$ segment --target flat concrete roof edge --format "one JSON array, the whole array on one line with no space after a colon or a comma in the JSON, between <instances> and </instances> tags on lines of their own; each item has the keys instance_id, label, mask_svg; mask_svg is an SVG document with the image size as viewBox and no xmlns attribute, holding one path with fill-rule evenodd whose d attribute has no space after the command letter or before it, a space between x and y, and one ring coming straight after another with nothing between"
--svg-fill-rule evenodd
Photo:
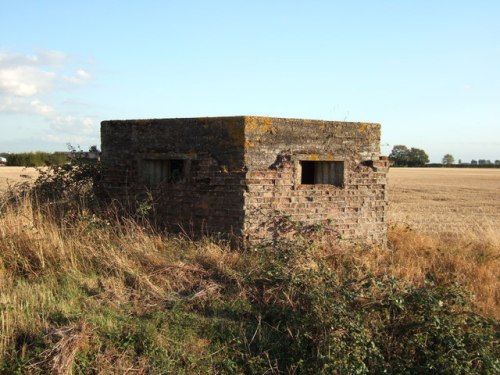
<instances>
[{"instance_id":1,"label":"flat concrete roof edge","mask_svg":"<svg viewBox=\"0 0 500 375\"><path fill-rule=\"evenodd\" d=\"M324 124L332 123L341 124L356 124L371 125L380 126L380 123L367 122L359 121L347 121L329 120L325 120L302 118L273 117L267 116L254 116L242 115L240 116L216 116L194 117L183 117L161 118L128 119L105 120L101 122L101 124L110 123L144 123L168 121L179 120L195 120L212 119L210 120L219 119L239 119L245 121L250 119L273 120L302 121L311 123Z\"/></svg>"}]
</instances>

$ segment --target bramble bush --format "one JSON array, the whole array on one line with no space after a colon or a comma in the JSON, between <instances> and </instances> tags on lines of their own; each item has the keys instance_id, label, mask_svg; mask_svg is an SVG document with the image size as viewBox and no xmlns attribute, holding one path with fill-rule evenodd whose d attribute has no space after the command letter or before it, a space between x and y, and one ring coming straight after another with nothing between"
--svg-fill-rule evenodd
<instances>
[{"instance_id":1,"label":"bramble bush","mask_svg":"<svg viewBox=\"0 0 500 375\"><path fill-rule=\"evenodd\" d=\"M16 185L3 196L3 201L9 201L13 204L25 198L29 199L34 208L43 212L47 217L56 218L60 221L65 218L75 220L84 210L97 215L101 210L97 192L101 176L101 166L97 161L81 158L81 152L71 147L72 155L66 163L57 163L37 168L38 176L33 183L26 182Z\"/></svg>"},{"instance_id":2,"label":"bramble bush","mask_svg":"<svg viewBox=\"0 0 500 375\"><path fill-rule=\"evenodd\" d=\"M236 343L233 354L239 371L250 373L262 373L271 369L276 373L326 374L433 373L464 374L494 373L500 370L497 323L473 313L469 296L457 284L435 285L430 279L423 287L404 287L394 278L387 275L368 275L359 279L339 280L334 270L323 263L307 270L299 265L308 263L307 247L297 243L284 242L275 244L273 249L262 253L261 268L246 276L249 310L235 318L232 326L226 323L218 328L226 332L225 341ZM245 339L237 339L242 330Z\"/></svg>"}]
</instances>

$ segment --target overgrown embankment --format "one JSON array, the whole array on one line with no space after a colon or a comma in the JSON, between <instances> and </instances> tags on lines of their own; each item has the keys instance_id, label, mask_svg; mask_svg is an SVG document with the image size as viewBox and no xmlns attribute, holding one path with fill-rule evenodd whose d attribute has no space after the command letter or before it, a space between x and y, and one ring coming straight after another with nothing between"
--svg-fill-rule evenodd
<instances>
[{"instance_id":1,"label":"overgrown embankment","mask_svg":"<svg viewBox=\"0 0 500 375\"><path fill-rule=\"evenodd\" d=\"M159 233L142 222L98 214L84 203L59 195L60 200L35 204L29 196L4 202L0 209L0 373L124 373L128 371L143 373L365 373L494 373L500 370L497 322L500 313L497 284L499 248L495 238L450 238L425 236L405 227L391 227L389 235L389 249L367 248L344 244L322 235L320 231L252 250L236 251L217 241L196 241ZM62 179L61 194L72 192ZM84 183L73 191L89 191Z\"/></svg>"}]
</instances>

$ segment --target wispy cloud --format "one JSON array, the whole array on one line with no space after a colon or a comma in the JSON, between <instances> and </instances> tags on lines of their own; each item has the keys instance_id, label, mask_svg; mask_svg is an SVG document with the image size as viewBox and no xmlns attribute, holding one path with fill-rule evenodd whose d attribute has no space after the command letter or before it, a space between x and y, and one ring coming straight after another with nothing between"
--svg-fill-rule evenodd
<instances>
[{"instance_id":1,"label":"wispy cloud","mask_svg":"<svg viewBox=\"0 0 500 375\"><path fill-rule=\"evenodd\" d=\"M77 142L88 140L94 141L98 133L97 119L82 113L69 113L54 103L54 94L63 93L67 91L77 89L91 82L93 77L88 68L79 65L77 60L60 51L41 50L33 54L24 54L8 52L0 52L0 114L27 114L41 117L49 125L49 131L43 137L46 141L66 142L70 139Z\"/></svg>"},{"instance_id":2,"label":"wispy cloud","mask_svg":"<svg viewBox=\"0 0 500 375\"><path fill-rule=\"evenodd\" d=\"M70 56L61 51L41 50L34 55L14 53L12 52L0 52L0 68L9 68L23 66L40 66L58 68L64 67L65 65L70 59Z\"/></svg>"},{"instance_id":3,"label":"wispy cloud","mask_svg":"<svg viewBox=\"0 0 500 375\"><path fill-rule=\"evenodd\" d=\"M73 76L65 76L64 79L67 82L73 84L78 84L76 85L84 84L91 80L92 76L89 72L85 70L80 68L81 69L77 69Z\"/></svg>"},{"instance_id":4,"label":"wispy cloud","mask_svg":"<svg viewBox=\"0 0 500 375\"><path fill-rule=\"evenodd\" d=\"M31 97L45 92L52 87L55 77L55 73L42 70L38 68L27 66L21 66L10 68L2 68L0 65L0 95L4 95L7 96L12 95L20 97Z\"/></svg>"},{"instance_id":5,"label":"wispy cloud","mask_svg":"<svg viewBox=\"0 0 500 375\"><path fill-rule=\"evenodd\" d=\"M41 114L41 115L50 116L54 113L55 113L55 109L49 105L45 104L39 100L35 99L30 102L31 107L33 108L35 112Z\"/></svg>"}]
</instances>

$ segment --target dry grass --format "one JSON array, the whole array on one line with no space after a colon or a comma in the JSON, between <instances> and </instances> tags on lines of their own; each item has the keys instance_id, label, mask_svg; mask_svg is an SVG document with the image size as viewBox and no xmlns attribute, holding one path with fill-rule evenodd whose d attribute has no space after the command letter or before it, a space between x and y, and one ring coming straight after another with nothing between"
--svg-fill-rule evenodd
<instances>
[{"instance_id":1,"label":"dry grass","mask_svg":"<svg viewBox=\"0 0 500 375\"><path fill-rule=\"evenodd\" d=\"M23 198L17 205L4 204L0 219L0 361L17 337L36 337L41 331L46 333L46 340L50 341L52 349L39 354L36 360L28 361L28 368L69 375L75 354L86 343L92 340L92 329L97 325L110 331L119 330L116 318L109 317L101 310L112 311L118 314L130 307L136 314L147 314L168 303L174 303L182 296L189 295L192 300L202 300L217 295L220 288L210 277L213 273L222 274L240 263L240 255L209 241L197 243L177 237L168 238L131 221L115 226L92 215L83 209L77 222L62 227L48 210L35 210L28 199ZM109 367L110 372L124 373L130 370L141 369L132 364L123 369L122 363L102 364ZM125 353L113 353L111 346L103 357L103 362ZM54 323L54 317L71 316L71 321ZM21 357L28 348L20 348Z\"/></svg>"},{"instance_id":2,"label":"dry grass","mask_svg":"<svg viewBox=\"0 0 500 375\"><path fill-rule=\"evenodd\" d=\"M500 319L500 234L488 230L473 232L466 232L461 235L428 233L413 229L405 224L395 224L388 228L388 248L374 247L368 248L361 246L345 244L337 244L334 239L319 236L314 242L314 252L316 256L311 259L301 260L300 268L318 269L320 262L330 265L343 281L352 278L362 278L369 274L380 275L384 274L396 277L405 285L411 287L420 287L430 281L440 285L457 283L473 296L475 311L482 315Z\"/></svg>"},{"instance_id":3,"label":"dry grass","mask_svg":"<svg viewBox=\"0 0 500 375\"><path fill-rule=\"evenodd\" d=\"M217 300L229 285L242 295L246 293L242 276L259 266L258 256L251 252L235 252L222 245L207 240L198 242L162 235L131 221L115 225L94 216L82 208L77 220L61 227L49 210L36 210L26 198L15 205L1 205L0 222L0 360L20 337L38 337L42 331L50 349L26 360L30 369L63 374L70 373L76 353L98 341L95 332L122 332L121 314L146 316L182 300L199 305L208 300ZM431 279L438 284L456 282L476 296L475 308L478 313L498 319L500 315L500 236L494 228L498 228L498 171L487 171L481 178L475 172L455 171L398 170L391 170L391 226L389 230L389 249L341 246L335 241L319 236L313 246L312 253L297 260L297 269L317 269L320 262L327 264L344 280L371 274L389 274L397 277L410 286L420 286ZM147 372L147 366L129 353L110 346L98 350L95 372ZM198 350L206 357L207 344L200 345L200 337L187 337L180 344L179 352ZM20 359L29 348L15 348ZM447 220L451 212L461 213ZM409 222L408 226L396 221Z\"/></svg>"},{"instance_id":4,"label":"dry grass","mask_svg":"<svg viewBox=\"0 0 500 375\"><path fill-rule=\"evenodd\" d=\"M427 234L402 226L397 226L390 229L388 234L392 252L389 256L383 256L379 267L400 278L414 284L421 284L429 275L438 283L446 283L452 280L457 282L474 295L477 312L500 319L500 285L499 281L500 269L500 234L488 231L465 232L462 236Z\"/></svg>"},{"instance_id":5,"label":"dry grass","mask_svg":"<svg viewBox=\"0 0 500 375\"><path fill-rule=\"evenodd\" d=\"M0 166L0 193L6 191L9 187L19 183L33 181L38 175L36 168L15 167Z\"/></svg>"}]
</instances>

